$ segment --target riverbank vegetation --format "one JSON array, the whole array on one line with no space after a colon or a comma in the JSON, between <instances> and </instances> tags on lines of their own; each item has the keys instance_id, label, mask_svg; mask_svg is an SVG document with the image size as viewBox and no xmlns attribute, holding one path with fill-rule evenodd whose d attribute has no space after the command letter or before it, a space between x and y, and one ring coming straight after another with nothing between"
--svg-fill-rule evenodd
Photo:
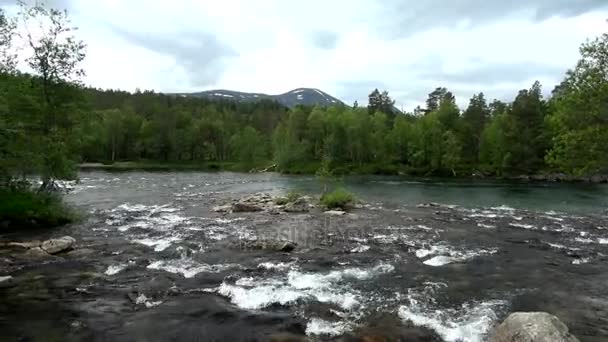
<instances>
[{"instance_id":1,"label":"riverbank vegetation","mask_svg":"<svg viewBox=\"0 0 608 342\"><path fill-rule=\"evenodd\" d=\"M347 210L355 205L357 200L354 194L351 193L342 188L338 188L333 191L325 193L321 196L320 200L321 204L330 209L336 209Z\"/></svg>"},{"instance_id":2,"label":"riverbank vegetation","mask_svg":"<svg viewBox=\"0 0 608 342\"><path fill-rule=\"evenodd\" d=\"M38 176L42 181L42 190L51 188L55 180L76 178L78 164L95 165L114 170L141 169L222 169L246 171L270 169L288 173L317 173L321 168L326 175L360 173L466 176L473 174L504 176L525 174L558 173L578 176L606 174L608 170L608 34L584 43L581 48L581 59L547 98L543 96L541 84L537 82L515 94L512 101L489 100L482 92L474 95L465 108L459 108L453 94L445 87L438 87L430 93L424 106L405 113L397 111L388 92L372 91L367 108L340 104L328 107L297 107L289 109L269 100L245 103L142 91L130 92L87 88L81 82L84 71L79 67L85 56L85 44L77 38L66 12L21 4L21 12L14 18L0 12L0 172L2 188L10 187L13 182ZM17 65L27 65L27 74L18 70ZM19 29L28 26L36 27L37 32ZM27 47L17 52L15 42Z\"/></svg>"}]
</instances>

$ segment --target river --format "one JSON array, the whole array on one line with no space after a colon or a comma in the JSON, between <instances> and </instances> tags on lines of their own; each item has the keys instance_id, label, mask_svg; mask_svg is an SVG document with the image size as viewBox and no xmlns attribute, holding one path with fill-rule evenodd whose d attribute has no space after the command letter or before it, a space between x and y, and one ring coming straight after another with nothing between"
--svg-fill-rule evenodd
<instances>
[{"instance_id":1,"label":"river","mask_svg":"<svg viewBox=\"0 0 608 342\"><path fill-rule=\"evenodd\" d=\"M393 177L347 177L333 182L330 186L340 185L355 193L366 205L344 216L332 217L319 212L274 215L270 213L217 214L211 208L252 193L265 192L277 195L293 190L314 195L325 186L312 176L287 176L270 173L258 174L183 172L158 173L144 172L112 173L91 171L81 173L79 181L65 199L88 215L86 220L44 235L71 235L77 239L79 248L90 252L37 264L13 264L9 269L14 279L26 279L9 288L0 288L5 299L0 305L0 328L6 340L61 341L97 340L120 341L262 341L280 331L306 335L313 340L332 340L357 331L377 320L408 322L435 330L444 341L486 341L488 331L511 311L547 311L561 318L581 341L603 341L608 339L608 265L608 185L518 183L416 179ZM247 248L249 241L287 238L299 244L293 253L283 253ZM32 238L27 232L4 237L14 239Z\"/></svg>"}]
</instances>

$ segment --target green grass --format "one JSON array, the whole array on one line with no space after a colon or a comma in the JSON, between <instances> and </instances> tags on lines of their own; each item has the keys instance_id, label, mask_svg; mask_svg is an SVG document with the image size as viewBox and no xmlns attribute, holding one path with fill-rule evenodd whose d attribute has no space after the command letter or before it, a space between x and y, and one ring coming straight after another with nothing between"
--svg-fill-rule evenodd
<instances>
[{"instance_id":1,"label":"green grass","mask_svg":"<svg viewBox=\"0 0 608 342\"><path fill-rule=\"evenodd\" d=\"M357 200L355 195L341 188L340 188L331 192L323 194L320 199L320 202L329 209L339 209L346 210L350 208L354 205Z\"/></svg>"},{"instance_id":2,"label":"green grass","mask_svg":"<svg viewBox=\"0 0 608 342\"><path fill-rule=\"evenodd\" d=\"M77 219L76 213L66 206L63 202L60 195L56 194L45 194L24 190L0 190L0 221L3 227L8 229L33 228L53 227L58 226L72 222Z\"/></svg>"}]
</instances>

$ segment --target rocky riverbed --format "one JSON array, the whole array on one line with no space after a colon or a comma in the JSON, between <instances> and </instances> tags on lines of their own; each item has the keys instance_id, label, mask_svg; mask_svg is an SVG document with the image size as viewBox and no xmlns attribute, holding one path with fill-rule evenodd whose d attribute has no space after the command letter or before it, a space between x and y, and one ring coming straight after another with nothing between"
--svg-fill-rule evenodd
<instances>
[{"instance_id":1,"label":"rocky riverbed","mask_svg":"<svg viewBox=\"0 0 608 342\"><path fill-rule=\"evenodd\" d=\"M514 311L544 311L559 317L581 341L602 341L608 339L608 303L605 286L608 280L608 223L605 211L573 213L495 205L469 207L455 204L424 201L413 203L381 202L362 196L363 204L347 212L328 213L317 205L313 195L291 212L271 199L290 190L284 180L244 179L239 175L189 174L183 175L136 173L125 174L87 173L67 198L88 213L87 221L51 231L3 234L0 255L0 327L4 340L54 341L107 340L115 341L220 340L240 341L335 340L381 336L393 339L408 337L413 341L487 341L493 328ZM76 239L68 250L31 256L32 251L48 239L67 235ZM9 246L9 242L26 242L36 240L31 246ZM245 210L238 202L256 206L256 210ZM262 190L270 195L254 195Z\"/></svg>"}]
</instances>

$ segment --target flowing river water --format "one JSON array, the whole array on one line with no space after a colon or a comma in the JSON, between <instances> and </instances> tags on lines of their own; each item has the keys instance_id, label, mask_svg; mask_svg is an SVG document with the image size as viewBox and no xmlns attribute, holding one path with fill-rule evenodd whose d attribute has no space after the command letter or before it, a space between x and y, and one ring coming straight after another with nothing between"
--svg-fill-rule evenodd
<instances>
[{"instance_id":1,"label":"flowing river water","mask_svg":"<svg viewBox=\"0 0 608 342\"><path fill-rule=\"evenodd\" d=\"M181 172L161 173L137 172L120 173L84 172L66 200L89 214L84 222L41 233L22 232L1 237L9 241L63 235L73 236L78 242L77 253L37 263L18 263L3 255L0 276L13 276L13 286L0 288L0 335L8 341L263 341L280 331L305 334L312 340L331 340L356 331L376 320L407 322L434 330L445 341L485 341L489 330L512 311L547 311L561 318L581 341L608 341L608 187L603 185L518 184L483 181L416 180L393 177L349 177L339 182L366 203L345 216L330 216L318 211L301 214L244 213L218 214L210 208L253 193L266 192L277 195L293 190L317 195L323 187L315 177L258 174ZM298 242L292 254L247 247L251 241L285 239ZM442 205L420 205L431 201Z\"/></svg>"}]
</instances>

